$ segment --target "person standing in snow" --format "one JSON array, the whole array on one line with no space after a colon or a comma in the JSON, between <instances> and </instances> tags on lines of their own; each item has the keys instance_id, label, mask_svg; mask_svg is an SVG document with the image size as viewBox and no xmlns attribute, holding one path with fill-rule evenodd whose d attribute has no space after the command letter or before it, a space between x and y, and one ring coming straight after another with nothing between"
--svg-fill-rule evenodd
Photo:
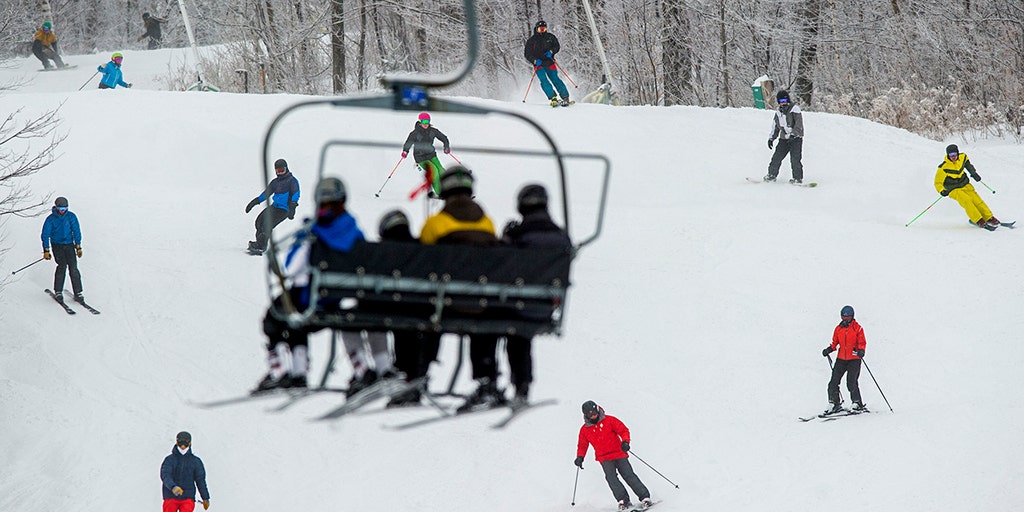
<instances>
[{"instance_id":1,"label":"person standing in snow","mask_svg":"<svg viewBox=\"0 0 1024 512\"><path fill-rule=\"evenodd\" d=\"M548 195L546 190L541 184L529 184L521 188L517 196L517 209L522 217L521 221L510 221L504 228L501 243L523 248L540 247L560 247L569 250L572 246L570 239L564 230L554 223L548 210ZM506 339L506 351L509 364L511 382L515 389L513 406L525 405L528 401L529 388L533 380L532 347L532 338L510 334Z\"/></svg>"},{"instance_id":2,"label":"person standing in snow","mask_svg":"<svg viewBox=\"0 0 1024 512\"><path fill-rule=\"evenodd\" d=\"M111 59L106 65L102 65L97 67L98 72L103 74L98 89L114 89L119 85L130 89L133 85L124 81L121 69L121 64L123 60L123 56L119 51L112 54Z\"/></svg>"},{"instance_id":3,"label":"person standing in snow","mask_svg":"<svg viewBox=\"0 0 1024 512\"><path fill-rule=\"evenodd\" d=\"M144 24L145 32L137 38L137 43L149 36L148 49L158 49L162 47L162 35L161 24L167 22L167 19L155 16L151 16L147 11L142 16Z\"/></svg>"},{"instance_id":4,"label":"person standing in snow","mask_svg":"<svg viewBox=\"0 0 1024 512\"><path fill-rule=\"evenodd\" d=\"M419 114L417 122L412 132L410 132L403 146L401 155L403 159L408 155L408 151L412 149L415 161L426 174L426 180L430 187L430 196L434 197L440 194L439 180L441 175L445 170L438 159L433 143L436 138L443 143L443 150L445 154L450 154L450 148L449 139L439 130L431 125L431 117L427 111Z\"/></svg>"},{"instance_id":5,"label":"person standing in snow","mask_svg":"<svg viewBox=\"0 0 1024 512\"><path fill-rule=\"evenodd\" d=\"M987 205L976 191L968 178L968 174L976 181L980 182L981 178L965 153L960 153L957 145L952 144L946 147L946 156L943 161L938 167L934 180L934 185L937 191L943 196L947 196L957 201L965 211L973 224L991 230L996 229L1000 224Z\"/></svg>"},{"instance_id":6,"label":"person standing in snow","mask_svg":"<svg viewBox=\"0 0 1024 512\"><path fill-rule=\"evenodd\" d=\"M531 37L526 41L524 49L524 58L534 66L535 73L539 80L542 89L548 98L552 107L557 106L569 106L572 102L569 97L569 93L563 81L559 78L557 66L554 57L560 49L560 45L556 36L547 31L547 23L542 20L536 23Z\"/></svg>"},{"instance_id":7,"label":"person standing in snow","mask_svg":"<svg viewBox=\"0 0 1024 512\"><path fill-rule=\"evenodd\" d=\"M637 496L641 503L641 508L651 507L650 492L635 473L628 459L628 452L630 448L630 431L618 418L605 414L604 409L591 400L582 404L584 424L580 429L578 437L577 454L574 464L581 469L589 446L593 445L596 460L601 464L606 480L618 504L618 510L623 511L632 507L628 493L619 478L621 476Z\"/></svg>"},{"instance_id":8,"label":"person standing in snow","mask_svg":"<svg viewBox=\"0 0 1024 512\"><path fill-rule=\"evenodd\" d=\"M784 90L779 90L776 96L778 105L778 109L773 118L772 128L767 144L769 149L773 149L774 139L780 138L768 167L768 174L762 179L772 182L776 181L782 161L788 153L790 158L792 178L788 181L792 184L801 184L803 179L802 152L802 145L804 130L800 106L792 102L788 92Z\"/></svg>"},{"instance_id":9,"label":"person standing in snow","mask_svg":"<svg viewBox=\"0 0 1024 512\"><path fill-rule=\"evenodd\" d=\"M163 512L193 512L195 505L195 496L197 489L201 497L204 510L210 509L210 496L206 481L206 472L202 460L193 454L191 448L192 438L189 432L183 431L177 434L175 445L169 455L165 457L160 469L160 477L162 482Z\"/></svg>"},{"instance_id":10,"label":"person standing in snow","mask_svg":"<svg viewBox=\"0 0 1024 512\"><path fill-rule=\"evenodd\" d=\"M82 249L81 245L82 237L79 222L76 215L68 209L68 200L64 197L58 197L51 209L51 214L45 219L41 233L44 260L50 260L52 247L52 256L57 266L54 276L53 293L60 300L65 280L65 271L70 277L72 287L76 301L84 301L82 282L76 259L82 257Z\"/></svg>"},{"instance_id":11,"label":"person standing in snow","mask_svg":"<svg viewBox=\"0 0 1024 512\"><path fill-rule=\"evenodd\" d=\"M291 304L300 309L306 309L314 298L309 297L309 286L311 269L309 260L314 242L324 244L333 251L348 252L356 243L366 240L355 219L346 209L347 192L343 182L336 177L325 177L318 183L315 193L317 204L317 218L299 233L286 255L282 266L285 279L291 283L286 291ZM266 313L263 323L264 332L267 336L268 373L258 384L253 393L282 388L307 388L308 356L308 334L319 329L293 328L286 321L274 315L273 310L282 308L285 301L284 296L278 296ZM380 379L398 377L394 370L385 332L366 332L366 340L360 331L342 331L341 336L353 367L353 376L346 394L350 397ZM372 355L372 365L366 350L368 344Z\"/></svg>"},{"instance_id":12,"label":"person standing in snow","mask_svg":"<svg viewBox=\"0 0 1024 512\"><path fill-rule=\"evenodd\" d=\"M852 306L846 305L841 310L841 321L835 328L831 344L822 350L822 354L825 358L838 347L839 350L827 388L828 398L831 405L824 414L832 414L843 411L839 387L842 376L846 374L847 386L854 404L853 410L860 412L866 409L862 401L858 382L861 366L861 359L865 354L866 341L863 329L854 317L854 310Z\"/></svg>"},{"instance_id":13,"label":"person standing in snow","mask_svg":"<svg viewBox=\"0 0 1024 512\"><path fill-rule=\"evenodd\" d=\"M42 25L35 33L32 45L32 52L41 62L44 66L44 69L51 69L55 65L58 69L68 67L61 59L57 38L53 31L52 22L46 21ZM54 61L54 65L51 65L50 60Z\"/></svg>"},{"instance_id":14,"label":"person standing in snow","mask_svg":"<svg viewBox=\"0 0 1024 512\"><path fill-rule=\"evenodd\" d=\"M250 241L247 248L250 252L262 254L266 249L272 230L285 219L294 219L295 213L300 195L299 182L289 170L287 162L283 159L277 159L274 164L276 177L269 183L265 190L249 202L245 208L245 213L249 213L253 208L266 199L269 194L271 198L271 205L263 210L257 217L255 221L255 241Z\"/></svg>"}]
</instances>

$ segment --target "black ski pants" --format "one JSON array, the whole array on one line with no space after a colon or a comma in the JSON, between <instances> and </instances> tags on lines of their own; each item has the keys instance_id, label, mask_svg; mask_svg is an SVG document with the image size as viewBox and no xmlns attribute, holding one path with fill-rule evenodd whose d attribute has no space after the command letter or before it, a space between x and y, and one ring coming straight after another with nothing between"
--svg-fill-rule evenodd
<instances>
[{"instance_id":1,"label":"black ski pants","mask_svg":"<svg viewBox=\"0 0 1024 512\"><path fill-rule=\"evenodd\" d=\"M532 367L532 339L518 336L506 336L506 350L511 374L510 381L517 391L527 389L533 380ZM472 375L474 379L489 378L492 382L496 381L498 373L496 352L499 336L490 334L482 335L470 335L470 359L472 367Z\"/></svg>"},{"instance_id":2,"label":"black ski pants","mask_svg":"<svg viewBox=\"0 0 1024 512\"><path fill-rule=\"evenodd\" d=\"M394 365L400 371L406 374L407 380L410 381L427 376L430 363L437 359L440 345L440 333L432 333L413 331L393 331L395 361Z\"/></svg>"},{"instance_id":3,"label":"black ski pants","mask_svg":"<svg viewBox=\"0 0 1024 512\"><path fill-rule=\"evenodd\" d=\"M780 139L777 144L768 169L768 174L773 177L778 175L780 170L781 163L788 153L790 158L793 179L803 180L802 151L802 136L788 139Z\"/></svg>"},{"instance_id":4,"label":"black ski pants","mask_svg":"<svg viewBox=\"0 0 1024 512\"><path fill-rule=\"evenodd\" d=\"M73 292L76 294L83 292L81 277L77 264L77 256L74 244L52 244L52 252L54 260L57 266L54 276L53 290L57 295L63 291L66 273L70 276Z\"/></svg>"},{"instance_id":5,"label":"black ski pants","mask_svg":"<svg viewBox=\"0 0 1024 512\"><path fill-rule=\"evenodd\" d=\"M842 376L846 373L847 387L851 396L851 400L856 403L861 403L861 396L858 383L861 366L861 359L847 360L837 359L832 370L832 376L828 386L828 397L830 402L836 404L841 403L839 387Z\"/></svg>"},{"instance_id":6,"label":"black ski pants","mask_svg":"<svg viewBox=\"0 0 1024 512\"><path fill-rule=\"evenodd\" d=\"M607 482L616 500L621 501L629 502L629 495L618 476L620 474L625 481L637 496L640 501L650 497L650 492L635 473L627 457L618 459L602 461L601 465Z\"/></svg>"},{"instance_id":7,"label":"black ski pants","mask_svg":"<svg viewBox=\"0 0 1024 512\"><path fill-rule=\"evenodd\" d=\"M267 246L272 229L284 220L288 218L289 212L275 207L267 207L258 215L255 221L256 237L256 243L259 248L265 250ZM269 216L269 225L264 224L267 222Z\"/></svg>"}]
</instances>

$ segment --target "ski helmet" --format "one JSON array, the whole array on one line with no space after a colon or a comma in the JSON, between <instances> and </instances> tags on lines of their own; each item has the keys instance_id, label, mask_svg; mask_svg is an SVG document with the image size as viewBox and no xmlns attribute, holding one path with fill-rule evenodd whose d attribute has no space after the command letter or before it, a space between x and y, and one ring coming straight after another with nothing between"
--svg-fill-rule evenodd
<instances>
[{"instance_id":1,"label":"ski helmet","mask_svg":"<svg viewBox=\"0 0 1024 512\"><path fill-rule=\"evenodd\" d=\"M598 413L598 406L594 401L588 400L582 404L582 411L585 416L589 417L594 415Z\"/></svg>"},{"instance_id":2,"label":"ski helmet","mask_svg":"<svg viewBox=\"0 0 1024 512\"><path fill-rule=\"evenodd\" d=\"M60 207L68 207L68 200L64 197L57 197L55 201L55 206Z\"/></svg>"},{"instance_id":3,"label":"ski helmet","mask_svg":"<svg viewBox=\"0 0 1024 512\"><path fill-rule=\"evenodd\" d=\"M122 53L118 52L112 53L111 60L122 59L123 59L123 57Z\"/></svg>"},{"instance_id":4,"label":"ski helmet","mask_svg":"<svg viewBox=\"0 0 1024 512\"><path fill-rule=\"evenodd\" d=\"M949 155L959 155L959 153L958 146L955 144L951 144L946 147L946 154Z\"/></svg>"},{"instance_id":5,"label":"ski helmet","mask_svg":"<svg viewBox=\"0 0 1024 512\"><path fill-rule=\"evenodd\" d=\"M274 168L277 169L283 169L288 170L288 165L285 159L277 159L274 164Z\"/></svg>"},{"instance_id":6,"label":"ski helmet","mask_svg":"<svg viewBox=\"0 0 1024 512\"><path fill-rule=\"evenodd\" d=\"M324 177L318 184L315 191L316 200L319 205L327 202L344 202L347 198L347 192L344 184L340 179L333 177Z\"/></svg>"},{"instance_id":7,"label":"ski helmet","mask_svg":"<svg viewBox=\"0 0 1024 512\"><path fill-rule=\"evenodd\" d=\"M191 444L192 438L190 433L186 431L182 431L177 434L176 439L176 445L185 445L190 446Z\"/></svg>"},{"instance_id":8,"label":"ski helmet","mask_svg":"<svg viewBox=\"0 0 1024 512\"><path fill-rule=\"evenodd\" d=\"M460 165L455 165L444 172L440 177L440 198L445 199L457 192L464 192L472 194L473 188L474 178L471 171Z\"/></svg>"},{"instance_id":9,"label":"ski helmet","mask_svg":"<svg viewBox=\"0 0 1024 512\"><path fill-rule=\"evenodd\" d=\"M385 213L380 222L378 232L382 240L387 238L385 234L390 230L404 226L408 230L410 223L406 215L400 210L395 209Z\"/></svg>"},{"instance_id":10,"label":"ski helmet","mask_svg":"<svg viewBox=\"0 0 1024 512\"><path fill-rule=\"evenodd\" d=\"M143 20L148 20L146 19L150 18L150 13L146 12L145 11L142 15Z\"/></svg>"},{"instance_id":11,"label":"ski helmet","mask_svg":"<svg viewBox=\"0 0 1024 512\"><path fill-rule=\"evenodd\" d=\"M530 184L523 187L518 194L517 199L517 208L520 214L525 214L539 208L546 208L548 203L548 196L545 188L539 184Z\"/></svg>"},{"instance_id":12,"label":"ski helmet","mask_svg":"<svg viewBox=\"0 0 1024 512\"><path fill-rule=\"evenodd\" d=\"M423 122L421 121L426 121L429 123L431 120L431 116L426 112L421 112L418 117L418 121Z\"/></svg>"},{"instance_id":13,"label":"ski helmet","mask_svg":"<svg viewBox=\"0 0 1024 512\"><path fill-rule=\"evenodd\" d=\"M540 27L547 27L547 23L544 20L540 20L535 24L534 29L535 33Z\"/></svg>"},{"instance_id":14,"label":"ski helmet","mask_svg":"<svg viewBox=\"0 0 1024 512\"><path fill-rule=\"evenodd\" d=\"M779 90L776 95L777 102L782 103L784 99L786 102L790 102L790 97L788 91L784 90Z\"/></svg>"},{"instance_id":15,"label":"ski helmet","mask_svg":"<svg viewBox=\"0 0 1024 512\"><path fill-rule=\"evenodd\" d=\"M854 308L849 305L845 305L841 310L841 316L844 317L848 316L850 317L854 317Z\"/></svg>"}]
</instances>

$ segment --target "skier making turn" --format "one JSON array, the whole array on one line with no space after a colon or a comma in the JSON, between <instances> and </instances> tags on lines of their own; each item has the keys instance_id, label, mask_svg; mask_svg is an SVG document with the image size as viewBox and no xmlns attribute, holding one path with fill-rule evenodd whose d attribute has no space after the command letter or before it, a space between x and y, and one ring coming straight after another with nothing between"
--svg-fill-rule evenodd
<instances>
[{"instance_id":1,"label":"skier making turn","mask_svg":"<svg viewBox=\"0 0 1024 512\"><path fill-rule=\"evenodd\" d=\"M591 400L582 404L584 424L580 429L578 439L577 456L573 463L581 469L589 444L594 446L595 458L601 465L607 482L618 504L618 510L623 511L632 508L628 493L618 477L620 474L641 501L640 508L647 508L651 506L650 492L635 473L628 459L628 452L630 448L630 431L618 418L605 414L604 409Z\"/></svg>"},{"instance_id":2,"label":"skier making turn","mask_svg":"<svg viewBox=\"0 0 1024 512\"><path fill-rule=\"evenodd\" d=\"M559 52L560 45L556 36L547 31L547 23L542 20L535 24L533 33L530 38L526 41L524 49L524 56L534 67L534 71L540 82L541 88L548 98L552 107L559 106L568 106L574 102L569 99L569 93L564 83L558 76L558 67L553 56Z\"/></svg>"},{"instance_id":3,"label":"skier making turn","mask_svg":"<svg viewBox=\"0 0 1024 512\"><path fill-rule=\"evenodd\" d=\"M417 122L412 132L410 132L403 146L401 155L403 159L408 155L408 151L412 149L415 162L426 174L426 180L430 185L430 197L440 196L440 176L445 171L438 158L433 143L436 138L443 143L443 150L445 154L450 154L450 145L448 137L431 124L431 117L427 111L419 114Z\"/></svg>"}]
</instances>

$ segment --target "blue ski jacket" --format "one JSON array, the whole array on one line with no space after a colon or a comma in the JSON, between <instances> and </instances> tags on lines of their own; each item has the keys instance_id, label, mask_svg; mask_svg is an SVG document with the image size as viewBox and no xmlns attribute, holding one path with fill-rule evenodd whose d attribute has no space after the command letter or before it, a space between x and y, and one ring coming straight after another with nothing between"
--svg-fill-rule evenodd
<instances>
[{"instance_id":1,"label":"blue ski jacket","mask_svg":"<svg viewBox=\"0 0 1024 512\"><path fill-rule=\"evenodd\" d=\"M162 484L162 494L164 499L194 499L197 487L202 500L210 500L210 495L207 487L205 469L201 459L194 455L191 448L183 455L178 451L177 447L173 447L170 455L165 458L161 466L160 473ZM172 491L175 487L181 487L184 492L181 496L175 496Z\"/></svg>"},{"instance_id":2,"label":"blue ski jacket","mask_svg":"<svg viewBox=\"0 0 1024 512\"><path fill-rule=\"evenodd\" d=\"M79 222L75 214L69 210L62 215L57 212L57 208L55 206L51 208L51 214L45 219L41 234L42 245L44 249L49 249L52 244L69 244L80 245L82 240Z\"/></svg>"},{"instance_id":3,"label":"blue ski jacket","mask_svg":"<svg viewBox=\"0 0 1024 512\"><path fill-rule=\"evenodd\" d=\"M104 73L100 83L112 88L116 88L117 84L123 87L128 87L127 83L123 81L123 76L119 65L112 61L110 61L104 66L98 66L98 72Z\"/></svg>"},{"instance_id":4,"label":"blue ski jacket","mask_svg":"<svg viewBox=\"0 0 1024 512\"><path fill-rule=\"evenodd\" d=\"M298 181L290 171L285 174L274 178L268 185L266 189L257 197L258 201L262 203L266 198L269 193L272 197L272 206L289 212L291 208L290 203L298 203L300 195L300 189Z\"/></svg>"}]
</instances>

